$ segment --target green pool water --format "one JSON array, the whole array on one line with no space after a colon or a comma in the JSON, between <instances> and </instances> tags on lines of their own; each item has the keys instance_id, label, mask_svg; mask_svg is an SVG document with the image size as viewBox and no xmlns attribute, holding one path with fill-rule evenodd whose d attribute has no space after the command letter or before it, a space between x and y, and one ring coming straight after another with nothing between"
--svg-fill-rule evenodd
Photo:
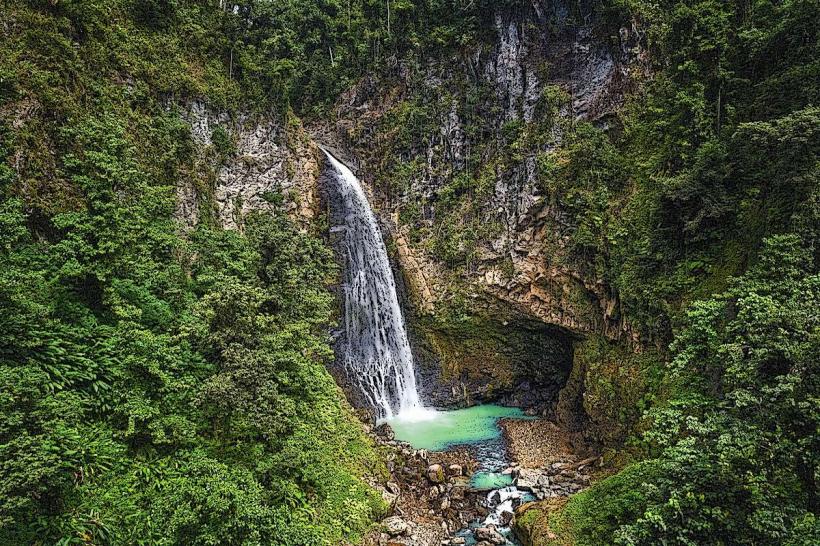
<instances>
[{"instance_id":1,"label":"green pool water","mask_svg":"<svg viewBox=\"0 0 820 546\"><path fill-rule=\"evenodd\" d=\"M475 444L500 439L501 433L497 419L505 417L526 418L520 408L513 408L494 405L482 405L451 411L439 411L430 419L418 421L404 420L398 417L388 421L395 433L396 438L409 443L416 449L426 449L432 451L440 451L456 445Z\"/></svg>"},{"instance_id":2,"label":"green pool water","mask_svg":"<svg viewBox=\"0 0 820 546\"><path fill-rule=\"evenodd\" d=\"M470 485L476 489L499 489L513 484L513 479L511 474L504 474L497 472L482 472L480 471L473 474L470 480Z\"/></svg>"}]
</instances>

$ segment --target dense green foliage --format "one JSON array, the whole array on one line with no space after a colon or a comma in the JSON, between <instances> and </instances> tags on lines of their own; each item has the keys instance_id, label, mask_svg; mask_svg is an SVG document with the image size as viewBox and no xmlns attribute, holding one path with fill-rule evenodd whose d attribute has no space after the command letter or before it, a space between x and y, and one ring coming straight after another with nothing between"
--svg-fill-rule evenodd
<instances>
[{"instance_id":1,"label":"dense green foliage","mask_svg":"<svg viewBox=\"0 0 820 546\"><path fill-rule=\"evenodd\" d=\"M810 251L795 236L778 236L767 240L758 264L745 275L730 282L727 292L693 304L673 345L674 355L668 378L675 391L668 404L650 411L654 424L645 436L652 446L651 461L638 463L571 500L565 514L577 544L599 544L613 539L620 544L815 544L819 541L817 469L819 461L820 394L820 279Z\"/></svg>"},{"instance_id":2,"label":"dense green foliage","mask_svg":"<svg viewBox=\"0 0 820 546\"><path fill-rule=\"evenodd\" d=\"M314 235L300 233L282 213L254 215L243 222L243 231L222 231L205 212L195 230L184 232L174 218L177 185L187 181L206 186L213 175L195 160L198 153L189 129L174 108L174 97L200 97L230 109L254 94L230 77L229 59L224 59L226 17L215 5L187 2L38 1L3 9L0 49L0 335L0 544L335 544L358 540L384 508L382 500L362 479L383 467L324 366L331 353L327 337L333 299L324 286L336 275L329 251ZM230 154L231 140L216 130L213 155Z\"/></svg>"},{"instance_id":3,"label":"dense green foliage","mask_svg":"<svg viewBox=\"0 0 820 546\"><path fill-rule=\"evenodd\" d=\"M818 306L820 158L817 3L800 1L735 4L705 0L695 3L629 4L630 15L647 26L648 46L658 62L658 75L626 110L621 145L634 197L605 221L598 247L608 249L610 278L618 288L627 313L650 335L665 341L674 328L671 362L666 368L666 401L646 413L650 426L642 439L652 463L637 477L630 469L571 501L567 514L577 543L668 544L813 544L820 540L818 492L818 356L820 349Z\"/></svg>"},{"instance_id":4,"label":"dense green foliage","mask_svg":"<svg viewBox=\"0 0 820 546\"><path fill-rule=\"evenodd\" d=\"M221 46L231 68L231 72L242 84L242 88L253 96L256 103L289 106L304 114L319 113L367 69L391 66L400 57L406 61L409 55L415 56L428 49L433 51L462 46L476 39L493 14L490 7L499 3L486 0L464 3L453 0L428 0L421 2L406 0L291 0L284 2L272 2L268 0L239 0L228 4L233 6L224 16L225 41Z\"/></svg>"},{"instance_id":5,"label":"dense green foliage","mask_svg":"<svg viewBox=\"0 0 820 546\"><path fill-rule=\"evenodd\" d=\"M501 90L471 73L471 60L460 71L451 69L453 53L443 55L443 65L420 67L408 77L409 89L379 118L375 182L396 204L412 238L464 282L475 274L478 252L499 241L498 184L521 185L527 160L536 160L539 190L561 218L547 226L554 237L545 260L601 282L619 300L615 314L640 332L644 355L625 358L622 348L591 339L577 347L576 371L586 364L583 404L589 417L587 434L608 448L626 450L617 460L646 459L569 503L563 537L584 544L752 544L813 543L817 541L818 420L816 276L820 263L820 98L820 5L815 1L621 0L612 2L569 2L564 26L595 20L596 43L613 43L629 50L635 86L627 91L626 104L595 123L571 118L573 99L559 86L545 85L531 120L509 119ZM467 140L462 159L454 157L442 129L454 113ZM444 182L421 199L404 199L429 176ZM552 67L544 66L538 80L550 81ZM622 42L622 28L634 42Z\"/></svg>"},{"instance_id":6,"label":"dense green foliage","mask_svg":"<svg viewBox=\"0 0 820 546\"><path fill-rule=\"evenodd\" d=\"M624 349L593 338L579 345L594 439L641 460L576 497L549 518L549 528L576 544L815 544L820 541L818 506L820 307L820 61L817 0L567 2L567 24L596 20L596 40L617 43L620 28L630 28L643 55L626 105L597 125L568 116L573 99L558 85L545 86L531 120L509 119L495 90L466 69L433 88L425 84L427 63L466 58L494 40L493 19L497 11L533 9L531 3L445 0L197 1L189 0L32 0L2 7L0 50L0 543L333 544L357 541L384 507L361 477L381 466L325 369L332 301L324 287L334 274L327 248L313 235L300 232L281 215L252 215L234 232L217 227L206 202L196 228L185 232L174 219L176 188L190 182L208 194L214 166L235 152L229 131L217 125L205 163L177 109L192 98L222 109L317 116L366 72L372 86L411 88L380 117L376 185L393 199L410 188L451 110L459 117L470 146L437 190L432 203L407 202L400 212L412 238L457 275L470 277L480 245L504 228L492 201L497 180L513 176L532 159L540 192L562 215L553 261L604 283L621 304L615 312L641 333L645 354L624 356ZM539 81L550 81L550 66L543 66Z\"/></svg>"},{"instance_id":7,"label":"dense green foliage","mask_svg":"<svg viewBox=\"0 0 820 546\"><path fill-rule=\"evenodd\" d=\"M820 326L817 318L820 259L820 127L817 22L820 10L814 1L728 3L705 0L698 2L625 2L607 14L621 25L625 16L645 32L656 75L619 115L623 130L604 137L601 131L583 124L572 128L567 144L541 158L546 184L571 206L577 223L572 236L575 259L592 267L618 290L625 315L659 348L659 361L643 374L666 376L655 406L644 414L643 428L631 441L648 460L628 468L573 499L553 527L578 544L816 544L820 538L818 432ZM620 384L612 388L615 403L634 403L618 394Z\"/></svg>"}]
</instances>

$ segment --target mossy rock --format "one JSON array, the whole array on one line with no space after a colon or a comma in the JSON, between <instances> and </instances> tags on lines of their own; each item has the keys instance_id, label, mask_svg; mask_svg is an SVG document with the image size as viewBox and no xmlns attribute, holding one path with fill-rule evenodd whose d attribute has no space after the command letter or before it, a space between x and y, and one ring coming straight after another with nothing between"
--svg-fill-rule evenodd
<instances>
[{"instance_id":1,"label":"mossy rock","mask_svg":"<svg viewBox=\"0 0 820 546\"><path fill-rule=\"evenodd\" d=\"M510 396L527 398L525 405L537 405L547 399L554 399L565 382L571 367L571 338L565 333L535 320L512 316L491 318L481 313L462 314L457 315L445 314L423 317L412 324L416 337L420 338L432 354L431 360L421 365L436 369L429 372L435 375L438 382L456 388L469 403L471 397L479 397L482 401L497 400Z\"/></svg>"},{"instance_id":2,"label":"mossy rock","mask_svg":"<svg viewBox=\"0 0 820 546\"><path fill-rule=\"evenodd\" d=\"M562 497L538 502L526 503L517 509L513 523L513 531L516 537L525 546L569 546L573 543L568 533L562 530L558 524L561 511L567 502L568 498Z\"/></svg>"}]
</instances>

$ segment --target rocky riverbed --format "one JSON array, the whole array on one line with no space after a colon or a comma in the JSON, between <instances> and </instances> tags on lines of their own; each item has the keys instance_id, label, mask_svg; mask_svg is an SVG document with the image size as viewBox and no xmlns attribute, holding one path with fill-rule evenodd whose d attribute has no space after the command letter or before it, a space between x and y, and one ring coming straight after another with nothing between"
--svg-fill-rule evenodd
<instances>
[{"instance_id":1,"label":"rocky riverbed","mask_svg":"<svg viewBox=\"0 0 820 546\"><path fill-rule=\"evenodd\" d=\"M581 459L572 452L566 434L555 424L545 419L527 420L508 419L500 422L508 451L509 466L500 472L511 478L511 485L490 490L474 487L470 482L470 476L481 467L477 451L465 445L444 451L430 451L412 448L409 444L396 440L391 427L383 425L371 431L386 454L390 480L376 486L390 505L390 514L365 541L366 546L453 546L470 542L480 546L495 546L515 544L513 536L503 536L501 531L514 525L515 517L532 507L534 502L547 500L558 501L587 487L598 459L591 457Z\"/></svg>"},{"instance_id":2,"label":"rocky riverbed","mask_svg":"<svg viewBox=\"0 0 820 546\"><path fill-rule=\"evenodd\" d=\"M364 543L368 546L441 546L460 529L483 514L479 495L469 487L469 476L475 468L475 462L468 450L463 448L439 452L413 449L409 444L395 440L389 425L374 429L375 438L387 455L387 467L392 477L385 483L376 485L383 497L391 506L390 516L383 520L381 528L370 535Z\"/></svg>"}]
</instances>

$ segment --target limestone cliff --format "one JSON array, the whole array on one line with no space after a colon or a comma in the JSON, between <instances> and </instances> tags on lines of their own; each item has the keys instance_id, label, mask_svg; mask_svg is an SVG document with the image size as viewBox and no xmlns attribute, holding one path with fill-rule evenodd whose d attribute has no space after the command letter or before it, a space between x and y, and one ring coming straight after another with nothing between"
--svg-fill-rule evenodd
<instances>
[{"instance_id":1,"label":"limestone cliff","mask_svg":"<svg viewBox=\"0 0 820 546\"><path fill-rule=\"evenodd\" d=\"M365 181L404 279L419 371L427 387L426 397L437 405L498 399L552 412L559 387L572 380L557 409L570 429L586 425L571 414L581 408L594 415L595 409L584 398L594 364L570 372L571 340L599 336L639 352L644 342L620 311L619 299L599 270L572 258L567 246L577 221L565 203L551 197L539 179L539 155L560 147L568 123L588 122L605 129L617 126L615 113L648 70L637 29L608 27L589 12L579 12L568 3L535 0L516 10L498 10L492 31L480 44L420 62L398 60L388 72L366 76L339 98L330 120L310 124L311 140L293 115L285 122L256 115L233 116L194 102L183 113L200 148L199 166L208 174L179 189L179 216L191 225L206 212L226 227L241 229L242 217L251 210L271 208L278 199L292 216L309 223L320 206L320 167L315 141L331 146ZM219 126L234 147L228 153L215 151L214 132ZM451 244L455 261L439 250L441 244Z\"/></svg>"},{"instance_id":2,"label":"limestone cliff","mask_svg":"<svg viewBox=\"0 0 820 546\"><path fill-rule=\"evenodd\" d=\"M253 210L272 210L280 206L299 223L306 224L315 218L318 207L318 179L320 171L318 148L305 132L299 120L291 114L284 122L279 116L244 113L231 115L200 102L191 102L182 112L183 119L190 124L192 137L197 146L196 168L187 183L178 187L178 202L177 217L189 226L195 225L205 213L224 227L231 229L241 228L243 217Z\"/></svg>"}]
</instances>

